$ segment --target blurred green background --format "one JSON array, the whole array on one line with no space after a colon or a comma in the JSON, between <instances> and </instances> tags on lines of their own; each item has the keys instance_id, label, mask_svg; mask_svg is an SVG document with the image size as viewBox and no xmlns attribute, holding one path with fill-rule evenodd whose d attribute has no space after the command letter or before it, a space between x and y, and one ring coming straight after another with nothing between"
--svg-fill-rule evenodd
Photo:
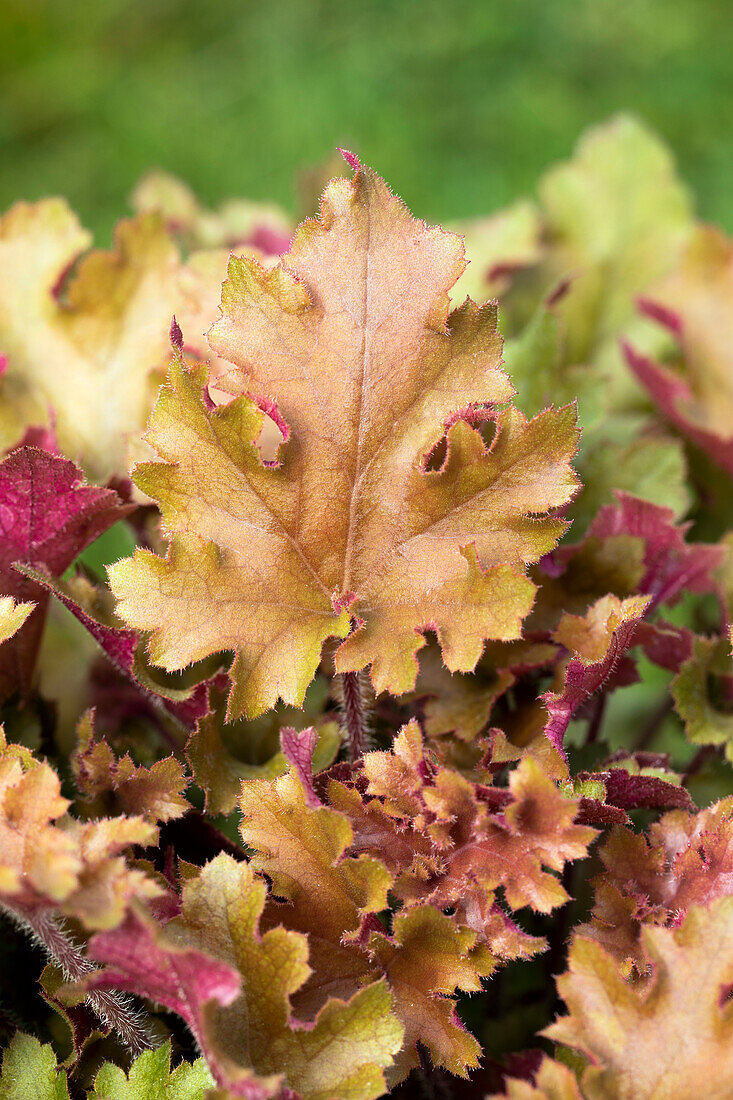
<instances>
[{"instance_id":1,"label":"blurred green background","mask_svg":"<svg viewBox=\"0 0 733 1100\"><path fill-rule=\"evenodd\" d=\"M419 215L434 220L486 213L531 190L543 166L569 153L581 129L620 110L634 110L672 145L684 176L696 190L701 215L733 228L733 22L730 0L311 0L0 0L0 205L61 191L104 240L138 176L155 165L184 177L208 203L235 196L273 199L292 207L294 174L345 143L378 169Z\"/></svg>"}]
</instances>

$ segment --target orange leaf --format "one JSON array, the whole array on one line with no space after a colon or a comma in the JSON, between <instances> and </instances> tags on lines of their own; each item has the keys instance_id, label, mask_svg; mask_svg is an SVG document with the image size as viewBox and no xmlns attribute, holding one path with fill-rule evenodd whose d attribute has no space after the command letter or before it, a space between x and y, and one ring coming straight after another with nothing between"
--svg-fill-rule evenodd
<instances>
[{"instance_id":1,"label":"orange leaf","mask_svg":"<svg viewBox=\"0 0 733 1100\"><path fill-rule=\"evenodd\" d=\"M558 988L570 1012L544 1031L547 1037L580 1050L592 1061L581 1077L582 1094L589 1100L659 1100L664 1096L680 1100L725 1100L733 1094L733 1008L729 996L733 978L733 897L718 900L710 909L693 908L679 928L645 927L642 932L642 944L653 965L654 975L650 983L640 989L627 983L614 959L595 941L577 938L570 951L568 972L558 979Z\"/></svg>"},{"instance_id":2,"label":"orange leaf","mask_svg":"<svg viewBox=\"0 0 733 1100\"><path fill-rule=\"evenodd\" d=\"M329 786L329 799L349 816L354 833L352 850L377 854L395 876L394 893L408 906L424 902L454 910L457 921L475 930L496 954L504 957L530 954L542 947L542 940L523 936L495 903L494 893L500 886L513 909L528 906L546 914L569 897L553 872L560 871L568 860L583 858L596 834L592 828L573 824L579 801L565 797L532 757L526 757L510 775L508 791L473 784L453 770L432 765L425 757L419 726L413 721L400 732L391 752L367 753L363 763L370 800L334 781Z\"/></svg>"},{"instance_id":3,"label":"orange leaf","mask_svg":"<svg viewBox=\"0 0 733 1100\"><path fill-rule=\"evenodd\" d=\"M124 813L136 813L155 821L168 821L181 816L192 807L183 794L188 782L181 764L172 756L157 761L149 768L135 765L129 754L117 759L106 740L95 740L94 711L88 711L81 719L77 728L78 745L70 760L77 785L95 816L108 804Z\"/></svg>"},{"instance_id":4,"label":"orange leaf","mask_svg":"<svg viewBox=\"0 0 733 1100\"><path fill-rule=\"evenodd\" d=\"M649 978L651 961L644 954L642 932L645 925L677 926L693 905L709 905L716 899L730 894L733 883L733 797L729 797L693 815L681 810L672 811L650 826L646 837L621 827L614 828L599 853L606 870L594 880L595 903L590 924L581 926L579 932L596 940L613 953L626 974Z\"/></svg>"},{"instance_id":5,"label":"orange leaf","mask_svg":"<svg viewBox=\"0 0 733 1100\"><path fill-rule=\"evenodd\" d=\"M300 705L328 637L346 638L334 657L338 672L370 667L375 690L402 693L414 686L424 631L435 629L448 668L467 672L475 666L486 638L516 639L535 592L523 569L553 548L565 525L549 513L569 501L578 486L569 464L576 447L575 409L547 410L530 422L514 409L494 412L513 392L502 370L494 304L479 309L469 301L449 315L448 291L464 268L463 247L456 236L416 221L373 172L361 167L352 180L332 180L323 197L320 220L303 223L282 263L268 273L253 260L232 258L222 294L222 315L209 334L212 350L236 365L241 396L223 408L211 409L203 397L204 371L190 373L178 358L152 417L148 438L163 460L138 467L135 481L160 504L171 545L165 561L143 550L109 570L126 621L150 633L153 660L171 671L218 650L234 650L230 717L263 713L281 699ZM263 464L257 445L265 413L281 426L286 440L277 465ZM496 419L496 435L490 446L467 420ZM441 469L428 469L429 457L444 437L447 450Z\"/></svg>"},{"instance_id":6,"label":"orange leaf","mask_svg":"<svg viewBox=\"0 0 733 1100\"><path fill-rule=\"evenodd\" d=\"M21 909L56 908L81 920L86 927L93 929L109 928L120 922L131 899L155 897L161 890L139 870L128 868L119 854L131 845L156 843L157 829L141 817L120 817L81 824L66 814L70 802L61 796L58 775L46 764L29 760L26 750L6 745L4 737L0 732L0 898Z\"/></svg>"},{"instance_id":7,"label":"orange leaf","mask_svg":"<svg viewBox=\"0 0 733 1100\"><path fill-rule=\"evenodd\" d=\"M301 742L289 773L272 781L254 780L243 783L240 804L244 814L241 829L244 842L255 850L249 864L270 878L273 894L287 902L265 908L264 920L270 926L281 923L291 931L307 934L311 974L292 998L293 1008L302 1019L316 1015L333 995L346 999L365 984L385 977L393 997L395 1014L406 1029L405 1045L391 1080L400 1080L417 1063L416 1042L428 1045L435 1063L462 1074L477 1062L479 1047L458 1021L452 996L456 989L479 990L481 977L490 973L496 963L475 932L429 905L417 905L395 919L393 936L389 936L377 915L387 908L387 893L394 880L382 861L366 853L357 854L363 838L356 835L347 812L319 803L314 791L302 783ZM313 735L293 733L286 750L294 757L294 740L309 738L312 750Z\"/></svg>"}]
</instances>

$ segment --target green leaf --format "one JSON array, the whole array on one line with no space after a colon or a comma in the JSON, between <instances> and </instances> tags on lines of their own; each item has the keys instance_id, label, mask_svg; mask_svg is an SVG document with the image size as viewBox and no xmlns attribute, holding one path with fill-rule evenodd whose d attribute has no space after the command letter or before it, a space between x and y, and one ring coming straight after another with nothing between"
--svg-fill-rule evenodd
<instances>
[{"instance_id":1,"label":"green leaf","mask_svg":"<svg viewBox=\"0 0 733 1100\"><path fill-rule=\"evenodd\" d=\"M662 335L636 311L636 298L674 267L691 225L691 201L687 190L677 177L673 159L661 140L638 119L621 115L583 135L572 159L551 168L541 180L539 191L552 249L545 268L548 279L571 279L570 289L557 306L566 327L566 360L571 363L590 363L611 377L615 399L623 406L636 390L621 360L617 339L623 334L646 348ZM608 389L603 396L608 404Z\"/></svg>"},{"instance_id":2,"label":"green leaf","mask_svg":"<svg viewBox=\"0 0 733 1100\"><path fill-rule=\"evenodd\" d=\"M562 325L555 311L547 306L542 305L519 335L506 343L504 351L505 367L517 392L515 403L528 416L533 416L553 404L566 404L577 398L579 403L579 419L585 430L597 421L603 410L602 391L596 372L585 366L568 366L565 361Z\"/></svg>"},{"instance_id":3,"label":"green leaf","mask_svg":"<svg viewBox=\"0 0 733 1100\"><path fill-rule=\"evenodd\" d=\"M95 1079L94 1088L89 1094L88 1100L202 1100L206 1090L215 1084L203 1059L199 1058L192 1065L182 1061L171 1073L170 1065L171 1045L169 1041L157 1049L142 1053L133 1063L127 1076L122 1069L111 1063L105 1063L100 1069Z\"/></svg>"},{"instance_id":4,"label":"green leaf","mask_svg":"<svg viewBox=\"0 0 733 1100\"><path fill-rule=\"evenodd\" d=\"M601 506L614 502L614 490L621 490L664 507L671 508L678 520L685 515L691 505L691 496L687 481L687 467L682 442L662 434L640 434L640 419L625 414L606 418L603 424L584 431L578 463L579 473L584 487L569 513L573 520L573 539L583 536Z\"/></svg>"},{"instance_id":5,"label":"green leaf","mask_svg":"<svg viewBox=\"0 0 733 1100\"><path fill-rule=\"evenodd\" d=\"M713 639L697 638L694 643L693 656L683 666L671 686L676 711L683 720L688 740L694 744L707 745L724 745L726 758L733 763L733 715L727 707L718 706L716 698L716 678L732 676L733 668L730 655L730 643L728 638Z\"/></svg>"},{"instance_id":6,"label":"green leaf","mask_svg":"<svg viewBox=\"0 0 733 1100\"><path fill-rule=\"evenodd\" d=\"M0 1078L0 1100L70 1100L65 1072L58 1069L56 1055L50 1045L43 1045L34 1037L17 1032L4 1053Z\"/></svg>"}]
</instances>

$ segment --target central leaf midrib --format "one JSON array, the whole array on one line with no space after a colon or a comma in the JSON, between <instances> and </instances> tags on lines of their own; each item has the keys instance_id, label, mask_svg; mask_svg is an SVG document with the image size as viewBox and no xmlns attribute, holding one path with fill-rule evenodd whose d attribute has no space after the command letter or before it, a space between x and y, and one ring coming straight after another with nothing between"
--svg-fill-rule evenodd
<instances>
[{"instance_id":1,"label":"central leaf midrib","mask_svg":"<svg viewBox=\"0 0 733 1100\"><path fill-rule=\"evenodd\" d=\"M356 411L358 427L357 446L349 508L349 521L346 538L342 593L350 590L351 571L354 531L359 495L359 486L364 436L364 419L363 415L365 382L367 371L367 361L370 350L368 338L368 323L371 312L370 292L372 219L371 214L371 205L367 202L365 206L367 218L367 236L364 257L364 288L362 318L361 374L357 398Z\"/></svg>"}]
</instances>

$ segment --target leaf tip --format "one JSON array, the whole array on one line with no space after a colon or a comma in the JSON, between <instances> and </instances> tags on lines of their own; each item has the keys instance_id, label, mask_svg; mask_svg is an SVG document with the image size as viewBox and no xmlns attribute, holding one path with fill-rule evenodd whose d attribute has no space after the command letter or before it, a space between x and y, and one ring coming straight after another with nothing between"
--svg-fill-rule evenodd
<instances>
[{"instance_id":1,"label":"leaf tip","mask_svg":"<svg viewBox=\"0 0 733 1100\"><path fill-rule=\"evenodd\" d=\"M344 158L350 167L355 171L359 171L361 164L358 156L350 151L340 147L338 147L338 151Z\"/></svg>"},{"instance_id":2,"label":"leaf tip","mask_svg":"<svg viewBox=\"0 0 733 1100\"><path fill-rule=\"evenodd\" d=\"M169 332L171 347L179 352L183 352L183 334L175 315L173 315L170 327L170 334Z\"/></svg>"}]
</instances>

